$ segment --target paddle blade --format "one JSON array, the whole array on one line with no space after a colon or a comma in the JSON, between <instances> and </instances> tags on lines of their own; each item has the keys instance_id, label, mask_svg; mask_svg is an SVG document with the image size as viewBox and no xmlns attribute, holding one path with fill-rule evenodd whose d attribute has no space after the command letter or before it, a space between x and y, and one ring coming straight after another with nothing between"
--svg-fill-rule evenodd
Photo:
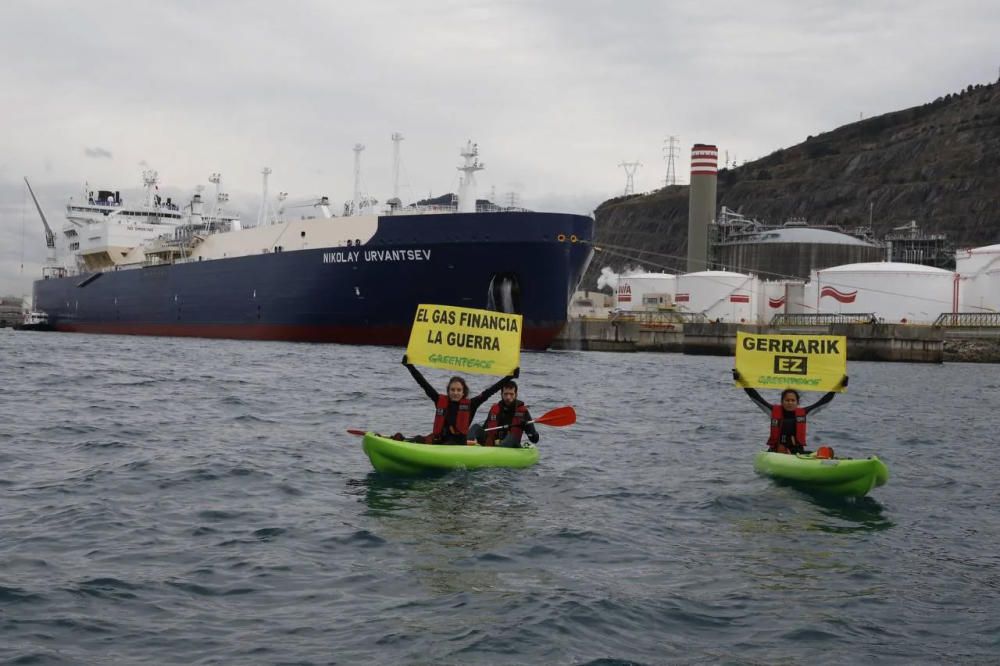
<instances>
[{"instance_id":1,"label":"paddle blade","mask_svg":"<svg viewBox=\"0 0 1000 666\"><path fill-rule=\"evenodd\" d=\"M364 436L366 433L366 431L358 429L347 429L347 433L358 436Z\"/></svg>"},{"instance_id":2,"label":"paddle blade","mask_svg":"<svg viewBox=\"0 0 1000 666\"><path fill-rule=\"evenodd\" d=\"M576 422L576 413L573 407L568 405L556 408L534 419L533 423L559 427L571 425Z\"/></svg>"}]
</instances>

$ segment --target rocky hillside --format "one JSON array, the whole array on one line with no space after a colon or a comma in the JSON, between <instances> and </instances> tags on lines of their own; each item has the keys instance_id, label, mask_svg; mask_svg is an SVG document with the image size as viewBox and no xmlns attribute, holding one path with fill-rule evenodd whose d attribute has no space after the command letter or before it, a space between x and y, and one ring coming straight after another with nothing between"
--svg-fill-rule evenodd
<instances>
[{"instance_id":1,"label":"rocky hillside","mask_svg":"<svg viewBox=\"0 0 1000 666\"><path fill-rule=\"evenodd\" d=\"M925 233L944 233L960 247L1000 243L1000 84L970 86L958 94L949 94L927 104L855 122L735 168L719 170L717 204L768 223L780 223L792 218L805 218L810 224L837 224L846 228L867 225L871 213L872 226L879 239L893 228L915 219ZM687 186L671 186L653 193L605 201L596 211L598 253L581 287L593 288L601 267L608 266L618 271L627 266L641 265L648 270L685 270L688 205Z\"/></svg>"}]
</instances>

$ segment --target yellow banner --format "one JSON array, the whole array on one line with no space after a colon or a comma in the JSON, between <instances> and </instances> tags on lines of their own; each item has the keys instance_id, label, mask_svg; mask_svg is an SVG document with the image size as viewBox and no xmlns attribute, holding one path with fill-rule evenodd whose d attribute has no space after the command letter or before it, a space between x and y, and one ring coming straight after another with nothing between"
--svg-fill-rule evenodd
<instances>
[{"instance_id":1,"label":"yellow banner","mask_svg":"<svg viewBox=\"0 0 1000 666\"><path fill-rule=\"evenodd\" d=\"M739 386L782 389L787 388L810 391L844 391L844 387L839 385L846 372L847 337L843 336L815 335L760 335L737 331L735 366L740 375Z\"/></svg>"},{"instance_id":2,"label":"yellow banner","mask_svg":"<svg viewBox=\"0 0 1000 666\"><path fill-rule=\"evenodd\" d=\"M422 304L418 306L411 331L407 351L409 362L418 365L467 373L476 373L502 376L512 373L519 365L523 316L477 309L450 306Z\"/></svg>"}]
</instances>

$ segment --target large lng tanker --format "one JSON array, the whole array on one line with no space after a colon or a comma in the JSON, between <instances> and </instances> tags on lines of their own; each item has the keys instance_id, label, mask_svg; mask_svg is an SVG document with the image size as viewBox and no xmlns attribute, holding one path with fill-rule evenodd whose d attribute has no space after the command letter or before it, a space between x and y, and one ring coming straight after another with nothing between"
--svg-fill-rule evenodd
<instances>
[{"instance_id":1,"label":"large lng tanker","mask_svg":"<svg viewBox=\"0 0 1000 666\"><path fill-rule=\"evenodd\" d=\"M60 239L77 264L72 269L56 265L56 238L42 214L50 256L42 278L33 284L34 309L47 315L50 328L70 332L181 336L389 345L406 344L417 304L434 303L519 313L524 316L523 347L544 350L565 324L568 302L592 256L593 219L586 216L512 210L476 211L473 174L482 167L471 142L461 153L465 160L457 205L445 211L394 203L383 214L332 216L325 198L317 203L318 217L290 220L262 215L257 225L248 228L222 210L227 197L221 190L217 173L209 179L217 185L215 208L207 212L199 194L182 208L157 196L157 173L145 171L146 198L140 205L126 206L117 191L86 192L83 200L70 201ZM360 210L357 184L353 210Z\"/></svg>"}]
</instances>

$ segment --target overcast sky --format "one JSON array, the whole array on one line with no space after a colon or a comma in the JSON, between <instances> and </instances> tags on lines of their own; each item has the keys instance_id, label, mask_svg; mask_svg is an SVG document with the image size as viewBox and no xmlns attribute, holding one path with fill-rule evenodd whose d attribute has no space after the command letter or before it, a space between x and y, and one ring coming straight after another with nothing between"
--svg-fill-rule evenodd
<instances>
[{"instance_id":1,"label":"overcast sky","mask_svg":"<svg viewBox=\"0 0 1000 666\"><path fill-rule=\"evenodd\" d=\"M516 194L521 204L533 209L589 213L603 200L621 194L626 181L621 162L642 162L634 177L637 192L659 188L665 178L664 139L679 137L678 182L687 182L688 158L693 142L716 143L722 155L742 163L864 117L918 105L972 84L995 82L1000 74L1000 2L993 0L846 1L758 0L754 2L553 0L542 2L485 0L245 1L108 1L2 0L0 12L0 293L27 293L45 255L40 223L25 194L22 175L32 179L55 226L62 226L65 198L89 185L126 191L139 186L144 165L157 169L164 187L186 197L213 172L219 172L238 209L257 210L262 166L271 167L270 192L287 191L290 199L327 195L338 204L353 196L353 144L362 143L363 188L382 202L392 194L392 132L402 132L401 198L406 202L457 190L458 148L469 138L478 143L486 170L478 174L480 196Z\"/></svg>"}]
</instances>

